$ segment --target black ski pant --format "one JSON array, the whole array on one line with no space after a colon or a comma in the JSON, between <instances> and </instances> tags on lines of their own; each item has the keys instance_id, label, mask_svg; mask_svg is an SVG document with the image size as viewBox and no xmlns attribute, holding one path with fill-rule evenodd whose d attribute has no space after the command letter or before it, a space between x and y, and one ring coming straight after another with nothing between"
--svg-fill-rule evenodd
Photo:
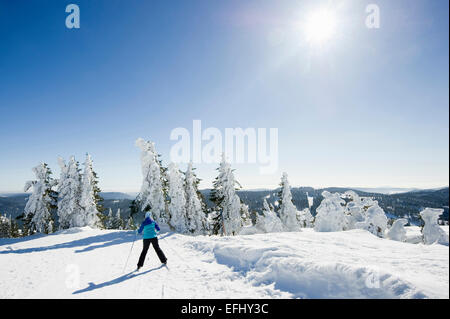
<instances>
[{"instance_id":1,"label":"black ski pant","mask_svg":"<svg viewBox=\"0 0 450 319\"><path fill-rule=\"evenodd\" d=\"M165 263L167 260L163 252L160 248L158 242L158 238L154 237L156 238L144 239L143 240L143 247L138 263L138 267L142 267L144 264L145 258L150 245L151 244L152 244L154 249L158 256L161 262L161 263Z\"/></svg>"}]
</instances>

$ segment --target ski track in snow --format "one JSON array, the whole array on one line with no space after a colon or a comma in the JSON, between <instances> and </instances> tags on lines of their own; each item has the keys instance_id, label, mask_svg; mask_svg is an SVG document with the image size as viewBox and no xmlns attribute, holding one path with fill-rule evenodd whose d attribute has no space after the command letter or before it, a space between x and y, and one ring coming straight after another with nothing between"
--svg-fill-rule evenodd
<instances>
[{"instance_id":1,"label":"ski track in snow","mask_svg":"<svg viewBox=\"0 0 450 319\"><path fill-rule=\"evenodd\" d=\"M319 233L307 228L301 232L246 235L232 237L202 236L192 237L168 232L160 235L160 246L168 259L168 268L161 265L152 247L149 249L144 267L138 272L134 272L142 246L141 237L138 235L124 273L124 267L135 234L130 231L117 231L95 230L85 227L61 231L51 235L39 235L18 239L0 239L0 298L269 298L449 298L449 255L448 246L404 243L378 238L363 230L354 230L345 232ZM407 232L412 241L418 236L418 228L410 227Z\"/></svg>"}]
</instances>

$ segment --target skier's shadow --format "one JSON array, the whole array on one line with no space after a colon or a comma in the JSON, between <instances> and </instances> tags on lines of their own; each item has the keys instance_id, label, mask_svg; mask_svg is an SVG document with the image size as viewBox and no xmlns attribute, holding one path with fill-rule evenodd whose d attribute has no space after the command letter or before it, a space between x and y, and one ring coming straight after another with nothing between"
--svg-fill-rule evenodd
<instances>
[{"instance_id":1,"label":"skier's shadow","mask_svg":"<svg viewBox=\"0 0 450 319\"><path fill-rule=\"evenodd\" d=\"M108 286L114 285L122 282L151 272L162 268L165 266L161 264L161 266L153 268L143 272L136 273L133 271L114 279L100 284L96 284L92 282L87 283L89 286L83 289L75 291L71 294L78 294L94 290Z\"/></svg>"}]
</instances>

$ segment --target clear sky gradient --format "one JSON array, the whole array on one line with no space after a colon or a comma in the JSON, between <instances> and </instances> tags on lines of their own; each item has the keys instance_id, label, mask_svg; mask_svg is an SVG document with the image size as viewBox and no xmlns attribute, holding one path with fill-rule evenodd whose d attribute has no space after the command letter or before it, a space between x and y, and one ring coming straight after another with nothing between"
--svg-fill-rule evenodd
<instances>
[{"instance_id":1,"label":"clear sky gradient","mask_svg":"<svg viewBox=\"0 0 450 319\"><path fill-rule=\"evenodd\" d=\"M279 128L279 169L274 175L259 175L257 164L234 165L236 177L246 189L277 187L283 170L289 174L290 183L295 186L411 187L428 188L446 186L449 182L449 4L448 0L348 1L228 0L224 1L109 1L0 0L0 192L21 191L25 182L34 178L31 168L42 161L48 163L58 178L57 157L74 155L82 163L86 152L92 155L102 190L108 191L138 191L141 183L140 153L133 143L139 137L154 141L164 163L168 165L170 149L175 142L169 139L171 130L182 126L192 131L192 120L200 118L203 127L232 128ZM335 35L323 45L313 46L307 42L301 24L319 6L328 6L337 18ZM65 28L65 6L71 3L79 4L81 12L81 29ZM380 29L367 29L365 6L375 2L380 8ZM204 187L209 187L216 174L215 165L202 164L196 169Z\"/></svg>"}]
</instances>

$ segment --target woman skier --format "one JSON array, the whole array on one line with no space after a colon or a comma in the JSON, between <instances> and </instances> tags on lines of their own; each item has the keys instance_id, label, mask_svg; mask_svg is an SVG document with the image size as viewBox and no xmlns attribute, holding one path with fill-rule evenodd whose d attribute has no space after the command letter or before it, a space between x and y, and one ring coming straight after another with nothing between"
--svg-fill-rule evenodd
<instances>
[{"instance_id":1,"label":"woman skier","mask_svg":"<svg viewBox=\"0 0 450 319\"><path fill-rule=\"evenodd\" d=\"M143 247L137 266L137 271L143 266L147 252L149 248L150 244L152 244L154 249L158 256L160 260L164 265L167 263L167 259L158 244L157 231L160 231L160 228L156 222L151 219L151 212L147 212L145 215L145 218L140 227L138 231L140 235L143 231Z\"/></svg>"}]
</instances>

